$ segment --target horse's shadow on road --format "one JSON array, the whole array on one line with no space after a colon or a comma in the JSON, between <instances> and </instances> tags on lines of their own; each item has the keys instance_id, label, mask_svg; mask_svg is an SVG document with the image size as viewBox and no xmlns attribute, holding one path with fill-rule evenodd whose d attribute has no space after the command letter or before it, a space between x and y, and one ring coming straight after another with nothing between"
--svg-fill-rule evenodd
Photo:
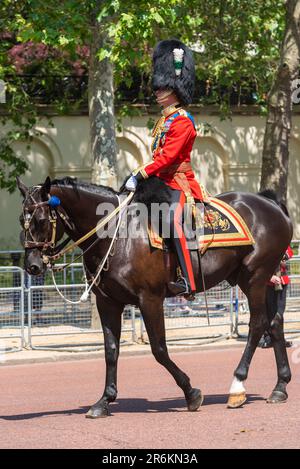
<instances>
[{"instance_id":1,"label":"horse's shadow on road","mask_svg":"<svg viewBox=\"0 0 300 469\"><path fill-rule=\"evenodd\" d=\"M111 404L110 409L112 414L125 413L153 413L176 412L180 412L187 411L185 399L181 398L172 398L159 401L152 401L142 398L119 398L116 402ZM47 411L34 413L11 415L0 415L0 419L12 421L24 420L59 415L64 415L68 416L76 414L84 414L89 411L90 406L79 407L81 408L71 409ZM203 406L216 405L221 404L226 405L228 397L228 394L212 394L205 396ZM265 400L262 396L254 394L247 394L247 405L257 401Z\"/></svg>"},{"instance_id":2,"label":"horse's shadow on road","mask_svg":"<svg viewBox=\"0 0 300 469\"><path fill-rule=\"evenodd\" d=\"M111 405L111 413L153 413L178 412L187 411L187 405L184 398L171 399L166 399L159 401L149 401L146 399L123 399L121 398ZM205 396L202 406L217 405L217 404L226 405L228 398L228 394L211 394ZM255 401L265 400L262 396L254 394L247 395L247 404L250 404Z\"/></svg>"}]
</instances>

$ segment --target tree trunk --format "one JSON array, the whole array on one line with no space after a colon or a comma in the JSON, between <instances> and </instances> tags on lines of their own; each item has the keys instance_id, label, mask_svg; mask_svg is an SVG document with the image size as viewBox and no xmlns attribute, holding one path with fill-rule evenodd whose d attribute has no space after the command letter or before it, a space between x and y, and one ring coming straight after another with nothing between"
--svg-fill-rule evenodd
<instances>
[{"instance_id":1,"label":"tree trunk","mask_svg":"<svg viewBox=\"0 0 300 469\"><path fill-rule=\"evenodd\" d=\"M287 0L286 5L286 18L285 31L281 49L280 62L276 76L268 97L268 114L265 132L263 151L260 190L269 189L273 189L281 200L286 202L287 192L288 169L289 155L289 139L291 130L292 118L292 81L298 77L299 70L300 32L300 0Z\"/></svg>"},{"instance_id":2,"label":"tree trunk","mask_svg":"<svg viewBox=\"0 0 300 469\"><path fill-rule=\"evenodd\" d=\"M88 89L89 97L90 143L93 163L92 178L92 182L96 184L102 184L116 188L116 143L115 126L114 103L113 70L113 66L110 60L106 58L99 62L97 55L98 50L107 43L108 39L103 30L101 23L95 21L93 28L93 40L91 46L91 51L89 71L89 85Z\"/></svg>"}]
</instances>

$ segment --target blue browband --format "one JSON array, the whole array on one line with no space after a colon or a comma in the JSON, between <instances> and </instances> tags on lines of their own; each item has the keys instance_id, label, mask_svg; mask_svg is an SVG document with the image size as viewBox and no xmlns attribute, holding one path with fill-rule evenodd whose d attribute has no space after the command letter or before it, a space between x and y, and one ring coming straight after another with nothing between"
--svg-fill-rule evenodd
<instances>
[{"instance_id":1,"label":"blue browband","mask_svg":"<svg viewBox=\"0 0 300 469\"><path fill-rule=\"evenodd\" d=\"M49 197L48 204L51 208L55 208L61 204L61 202L59 198L57 196L53 195Z\"/></svg>"}]
</instances>

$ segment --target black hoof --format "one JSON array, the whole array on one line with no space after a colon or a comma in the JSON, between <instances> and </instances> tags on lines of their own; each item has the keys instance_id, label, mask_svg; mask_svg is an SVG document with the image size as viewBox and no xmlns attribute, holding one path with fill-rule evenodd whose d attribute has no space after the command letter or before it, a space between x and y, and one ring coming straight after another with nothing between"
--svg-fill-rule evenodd
<instances>
[{"instance_id":1,"label":"black hoof","mask_svg":"<svg viewBox=\"0 0 300 469\"><path fill-rule=\"evenodd\" d=\"M108 406L100 406L96 407L91 407L87 413L86 416L86 418L96 419L97 418L103 418L107 417L111 415L109 411Z\"/></svg>"},{"instance_id":2,"label":"black hoof","mask_svg":"<svg viewBox=\"0 0 300 469\"><path fill-rule=\"evenodd\" d=\"M204 397L199 389L195 388L194 387L186 398L188 409L190 411L196 411L201 405L203 403Z\"/></svg>"},{"instance_id":3,"label":"black hoof","mask_svg":"<svg viewBox=\"0 0 300 469\"><path fill-rule=\"evenodd\" d=\"M274 390L267 400L266 402L269 403L273 404L286 402L288 397L288 395L287 393L282 391Z\"/></svg>"}]
</instances>

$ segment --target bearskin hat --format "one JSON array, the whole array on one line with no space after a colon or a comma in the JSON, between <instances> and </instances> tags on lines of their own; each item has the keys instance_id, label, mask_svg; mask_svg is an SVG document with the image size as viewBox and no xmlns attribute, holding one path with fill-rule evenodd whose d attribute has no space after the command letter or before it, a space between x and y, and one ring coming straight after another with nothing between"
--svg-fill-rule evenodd
<instances>
[{"instance_id":1,"label":"bearskin hat","mask_svg":"<svg viewBox=\"0 0 300 469\"><path fill-rule=\"evenodd\" d=\"M186 105L191 103L193 98L195 77L195 66L192 52L187 46L177 39L160 41L155 48L153 54L153 77L152 82L153 90L156 91L159 89L173 89L182 105Z\"/></svg>"}]
</instances>

